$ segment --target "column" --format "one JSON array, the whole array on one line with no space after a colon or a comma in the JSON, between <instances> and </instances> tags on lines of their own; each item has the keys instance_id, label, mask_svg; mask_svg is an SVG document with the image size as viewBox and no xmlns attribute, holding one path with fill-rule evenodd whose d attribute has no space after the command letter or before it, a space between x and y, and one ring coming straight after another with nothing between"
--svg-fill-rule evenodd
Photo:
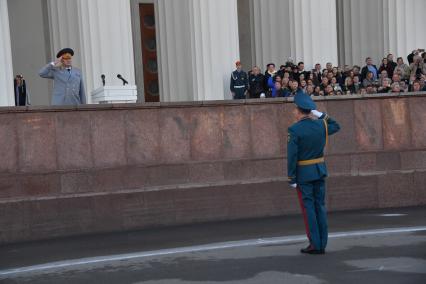
<instances>
[{"instance_id":1,"label":"column","mask_svg":"<svg viewBox=\"0 0 426 284\"><path fill-rule=\"evenodd\" d=\"M279 64L284 63L290 58L297 63L299 61L304 61L308 69L318 63L323 64L330 62L338 64L337 49L337 41L336 4L335 0L327 0L323 1L311 0L252 0L252 35L253 41L255 62L264 68L267 63L272 62Z\"/></svg>"},{"instance_id":2,"label":"column","mask_svg":"<svg viewBox=\"0 0 426 284\"><path fill-rule=\"evenodd\" d=\"M193 87L195 100L219 100L231 98L229 88L231 71L235 68L235 62L239 57L238 19L237 6L237 0L189 0L190 16L191 46L193 56L192 65Z\"/></svg>"},{"instance_id":3,"label":"column","mask_svg":"<svg viewBox=\"0 0 426 284\"><path fill-rule=\"evenodd\" d=\"M312 68L316 63L320 63L324 66L328 62L338 65L337 38L336 0L290 0L290 4L291 34L291 45L292 49L291 53L296 62L304 61L308 68Z\"/></svg>"},{"instance_id":4,"label":"column","mask_svg":"<svg viewBox=\"0 0 426 284\"><path fill-rule=\"evenodd\" d=\"M383 6L383 0L359 0L355 1L349 0L338 0L339 12L339 25L342 30L339 37L340 57L342 63L350 65L364 65L366 57L372 57L376 65L379 64L384 55L385 45L384 34L385 36L383 17L384 13Z\"/></svg>"},{"instance_id":5,"label":"column","mask_svg":"<svg viewBox=\"0 0 426 284\"><path fill-rule=\"evenodd\" d=\"M14 75L13 77L12 59L11 46L10 33L9 20L7 0L0 0L0 106L15 106L14 98L13 81Z\"/></svg>"},{"instance_id":6,"label":"column","mask_svg":"<svg viewBox=\"0 0 426 284\"><path fill-rule=\"evenodd\" d=\"M192 55L190 30L189 11L189 1L180 1L158 0L158 12L159 18L157 22L158 31L157 36L159 52L158 53L159 67L160 99L165 102L176 101L194 101L192 69Z\"/></svg>"},{"instance_id":7,"label":"column","mask_svg":"<svg viewBox=\"0 0 426 284\"><path fill-rule=\"evenodd\" d=\"M112 86L117 85L121 85L122 81L117 78L117 74L121 74L131 85L135 85L134 59L130 7L130 1L102 0L77 0L78 15L79 31L81 46L82 67L86 81L86 88L89 98L92 91L102 86L101 75L106 74L106 84Z\"/></svg>"},{"instance_id":8,"label":"column","mask_svg":"<svg viewBox=\"0 0 426 284\"><path fill-rule=\"evenodd\" d=\"M426 10L426 1L422 0L408 0L404 1L388 0L383 0L384 21L385 47L385 51L387 51L401 57L406 58L414 49L426 47L426 38L424 35L425 31L424 14Z\"/></svg>"},{"instance_id":9,"label":"column","mask_svg":"<svg viewBox=\"0 0 426 284\"><path fill-rule=\"evenodd\" d=\"M380 64L382 58L389 53L393 53L397 57L401 56L405 59L412 50L426 46L426 38L423 36L424 32L424 27L423 15L426 10L426 1L422 0L407 0L403 1L391 0L360 0L356 1L346 0L338 0L339 12L339 25L343 30L339 39L340 53L340 57L347 64L364 64L365 57L372 57L376 64Z\"/></svg>"},{"instance_id":10,"label":"column","mask_svg":"<svg viewBox=\"0 0 426 284\"><path fill-rule=\"evenodd\" d=\"M251 23L252 35L253 65L257 65L264 71L268 63L283 64L290 58L292 58L291 29L290 31L291 24L290 13L290 0L251 0L251 9L252 19Z\"/></svg>"},{"instance_id":11,"label":"column","mask_svg":"<svg viewBox=\"0 0 426 284\"><path fill-rule=\"evenodd\" d=\"M48 8L50 32L52 56L54 57L58 51L63 48L70 47L75 51L75 55L73 59L73 64L77 67L81 67L81 56L79 28L79 22L77 0L48 0Z\"/></svg>"},{"instance_id":12,"label":"column","mask_svg":"<svg viewBox=\"0 0 426 284\"><path fill-rule=\"evenodd\" d=\"M236 0L186 0L178 1L158 0L159 17L158 24L160 73L161 101L178 101L221 100L231 98L229 87L231 73L235 68L234 64L239 58L238 17Z\"/></svg>"}]
</instances>

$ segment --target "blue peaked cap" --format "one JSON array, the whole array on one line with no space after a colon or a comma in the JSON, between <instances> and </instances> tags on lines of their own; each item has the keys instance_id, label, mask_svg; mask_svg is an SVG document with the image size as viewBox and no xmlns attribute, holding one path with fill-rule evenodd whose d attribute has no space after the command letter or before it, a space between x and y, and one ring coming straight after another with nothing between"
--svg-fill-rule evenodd
<instances>
[{"instance_id":1,"label":"blue peaked cap","mask_svg":"<svg viewBox=\"0 0 426 284\"><path fill-rule=\"evenodd\" d=\"M306 110L316 110L316 105L315 103L310 96L304 93L300 92L299 94L298 92L294 99L294 103L300 108Z\"/></svg>"}]
</instances>

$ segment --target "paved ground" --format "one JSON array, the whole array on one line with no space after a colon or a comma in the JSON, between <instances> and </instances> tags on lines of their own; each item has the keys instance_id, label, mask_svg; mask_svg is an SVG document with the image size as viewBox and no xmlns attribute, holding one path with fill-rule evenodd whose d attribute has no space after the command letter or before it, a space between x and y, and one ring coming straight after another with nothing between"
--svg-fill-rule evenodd
<instances>
[{"instance_id":1,"label":"paved ground","mask_svg":"<svg viewBox=\"0 0 426 284\"><path fill-rule=\"evenodd\" d=\"M303 233L303 224L300 216L198 225L128 233L65 239L0 247L0 283L191 283L361 283L426 283L426 208L404 208L388 210L375 210L330 214L331 239L327 254L323 256L300 255L299 249L307 244Z\"/></svg>"}]
</instances>

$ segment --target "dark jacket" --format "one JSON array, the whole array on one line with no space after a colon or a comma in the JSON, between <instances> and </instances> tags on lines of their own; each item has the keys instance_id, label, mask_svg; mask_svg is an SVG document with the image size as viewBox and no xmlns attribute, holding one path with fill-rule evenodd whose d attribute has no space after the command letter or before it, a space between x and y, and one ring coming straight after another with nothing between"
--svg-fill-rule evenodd
<instances>
[{"instance_id":1,"label":"dark jacket","mask_svg":"<svg viewBox=\"0 0 426 284\"><path fill-rule=\"evenodd\" d=\"M385 70L386 72L387 70L388 77L391 78L392 78L394 72L395 66L394 68L392 64L387 64L386 66L382 64L380 67L379 72L379 77L381 73L381 72Z\"/></svg>"},{"instance_id":2,"label":"dark jacket","mask_svg":"<svg viewBox=\"0 0 426 284\"><path fill-rule=\"evenodd\" d=\"M238 72L237 70L232 73L230 83L230 88L231 92L235 93L238 92L243 92L247 91L249 87L248 76L246 72L242 71Z\"/></svg>"},{"instance_id":3,"label":"dark jacket","mask_svg":"<svg viewBox=\"0 0 426 284\"><path fill-rule=\"evenodd\" d=\"M324 157L324 149L326 146L328 140L328 136L337 133L340 129L339 124L331 118L324 114L319 120L305 119L296 123L288 129L288 145L287 149L288 176L290 184L299 184L324 179L328 174L326 164L322 162L310 165L299 165L298 162L316 159Z\"/></svg>"},{"instance_id":4,"label":"dark jacket","mask_svg":"<svg viewBox=\"0 0 426 284\"><path fill-rule=\"evenodd\" d=\"M264 75L260 74L256 75L250 74L249 79L249 89L250 97L253 98L259 98L261 93L262 93L265 91L264 80Z\"/></svg>"},{"instance_id":5,"label":"dark jacket","mask_svg":"<svg viewBox=\"0 0 426 284\"><path fill-rule=\"evenodd\" d=\"M369 71L368 66L364 66L362 69L361 74L361 82L364 81L365 77L366 78L368 71ZM376 70L378 77L379 75L379 73L377 68L376 65L373 65L373 66Z\"/></svg>"}]
</instances>

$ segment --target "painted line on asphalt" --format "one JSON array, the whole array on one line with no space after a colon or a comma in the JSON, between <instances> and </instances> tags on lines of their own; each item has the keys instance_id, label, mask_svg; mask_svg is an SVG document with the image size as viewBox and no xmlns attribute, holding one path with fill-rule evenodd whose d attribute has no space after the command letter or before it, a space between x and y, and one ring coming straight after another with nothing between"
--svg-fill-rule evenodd
<instances>
[{"instance_id":1,"label":"painted line on asphalt","mask_svg":"<svg viewBox=\"0 0 426 284\"><path fill-rule=\"evenodd\" d=\"M376 216L383 217L404 217L408 215L406 214L401 214L397 213L399 214L380 214Z\"/></svg>"},{"instance_id":2,"label":"painted line on asphalt","mask_svg":"<svg viewBox=\"0 0 426 284\"><path fill-rule=\"evenodd\" d=\"M103 264L119 261L124 261L147 258L167 256L185 253L204 252L226 249L255 246L286 244L307 240L305 235L297 235L294 236L270 238L235 241L178 248L157 250L153 251L142 252L85 258L61 261L44 264L4 270L0 270L0 279L3 279L28 273L42 273L46 271L51 272L61 269L68 269L86 265ZM329 238L333 239L340 238L359 237L395 234L421 232L426 231L426 226L420 227L411 227L395 228L359 231L339 232L329 234Z\"/></svg>"}]
</instances>

